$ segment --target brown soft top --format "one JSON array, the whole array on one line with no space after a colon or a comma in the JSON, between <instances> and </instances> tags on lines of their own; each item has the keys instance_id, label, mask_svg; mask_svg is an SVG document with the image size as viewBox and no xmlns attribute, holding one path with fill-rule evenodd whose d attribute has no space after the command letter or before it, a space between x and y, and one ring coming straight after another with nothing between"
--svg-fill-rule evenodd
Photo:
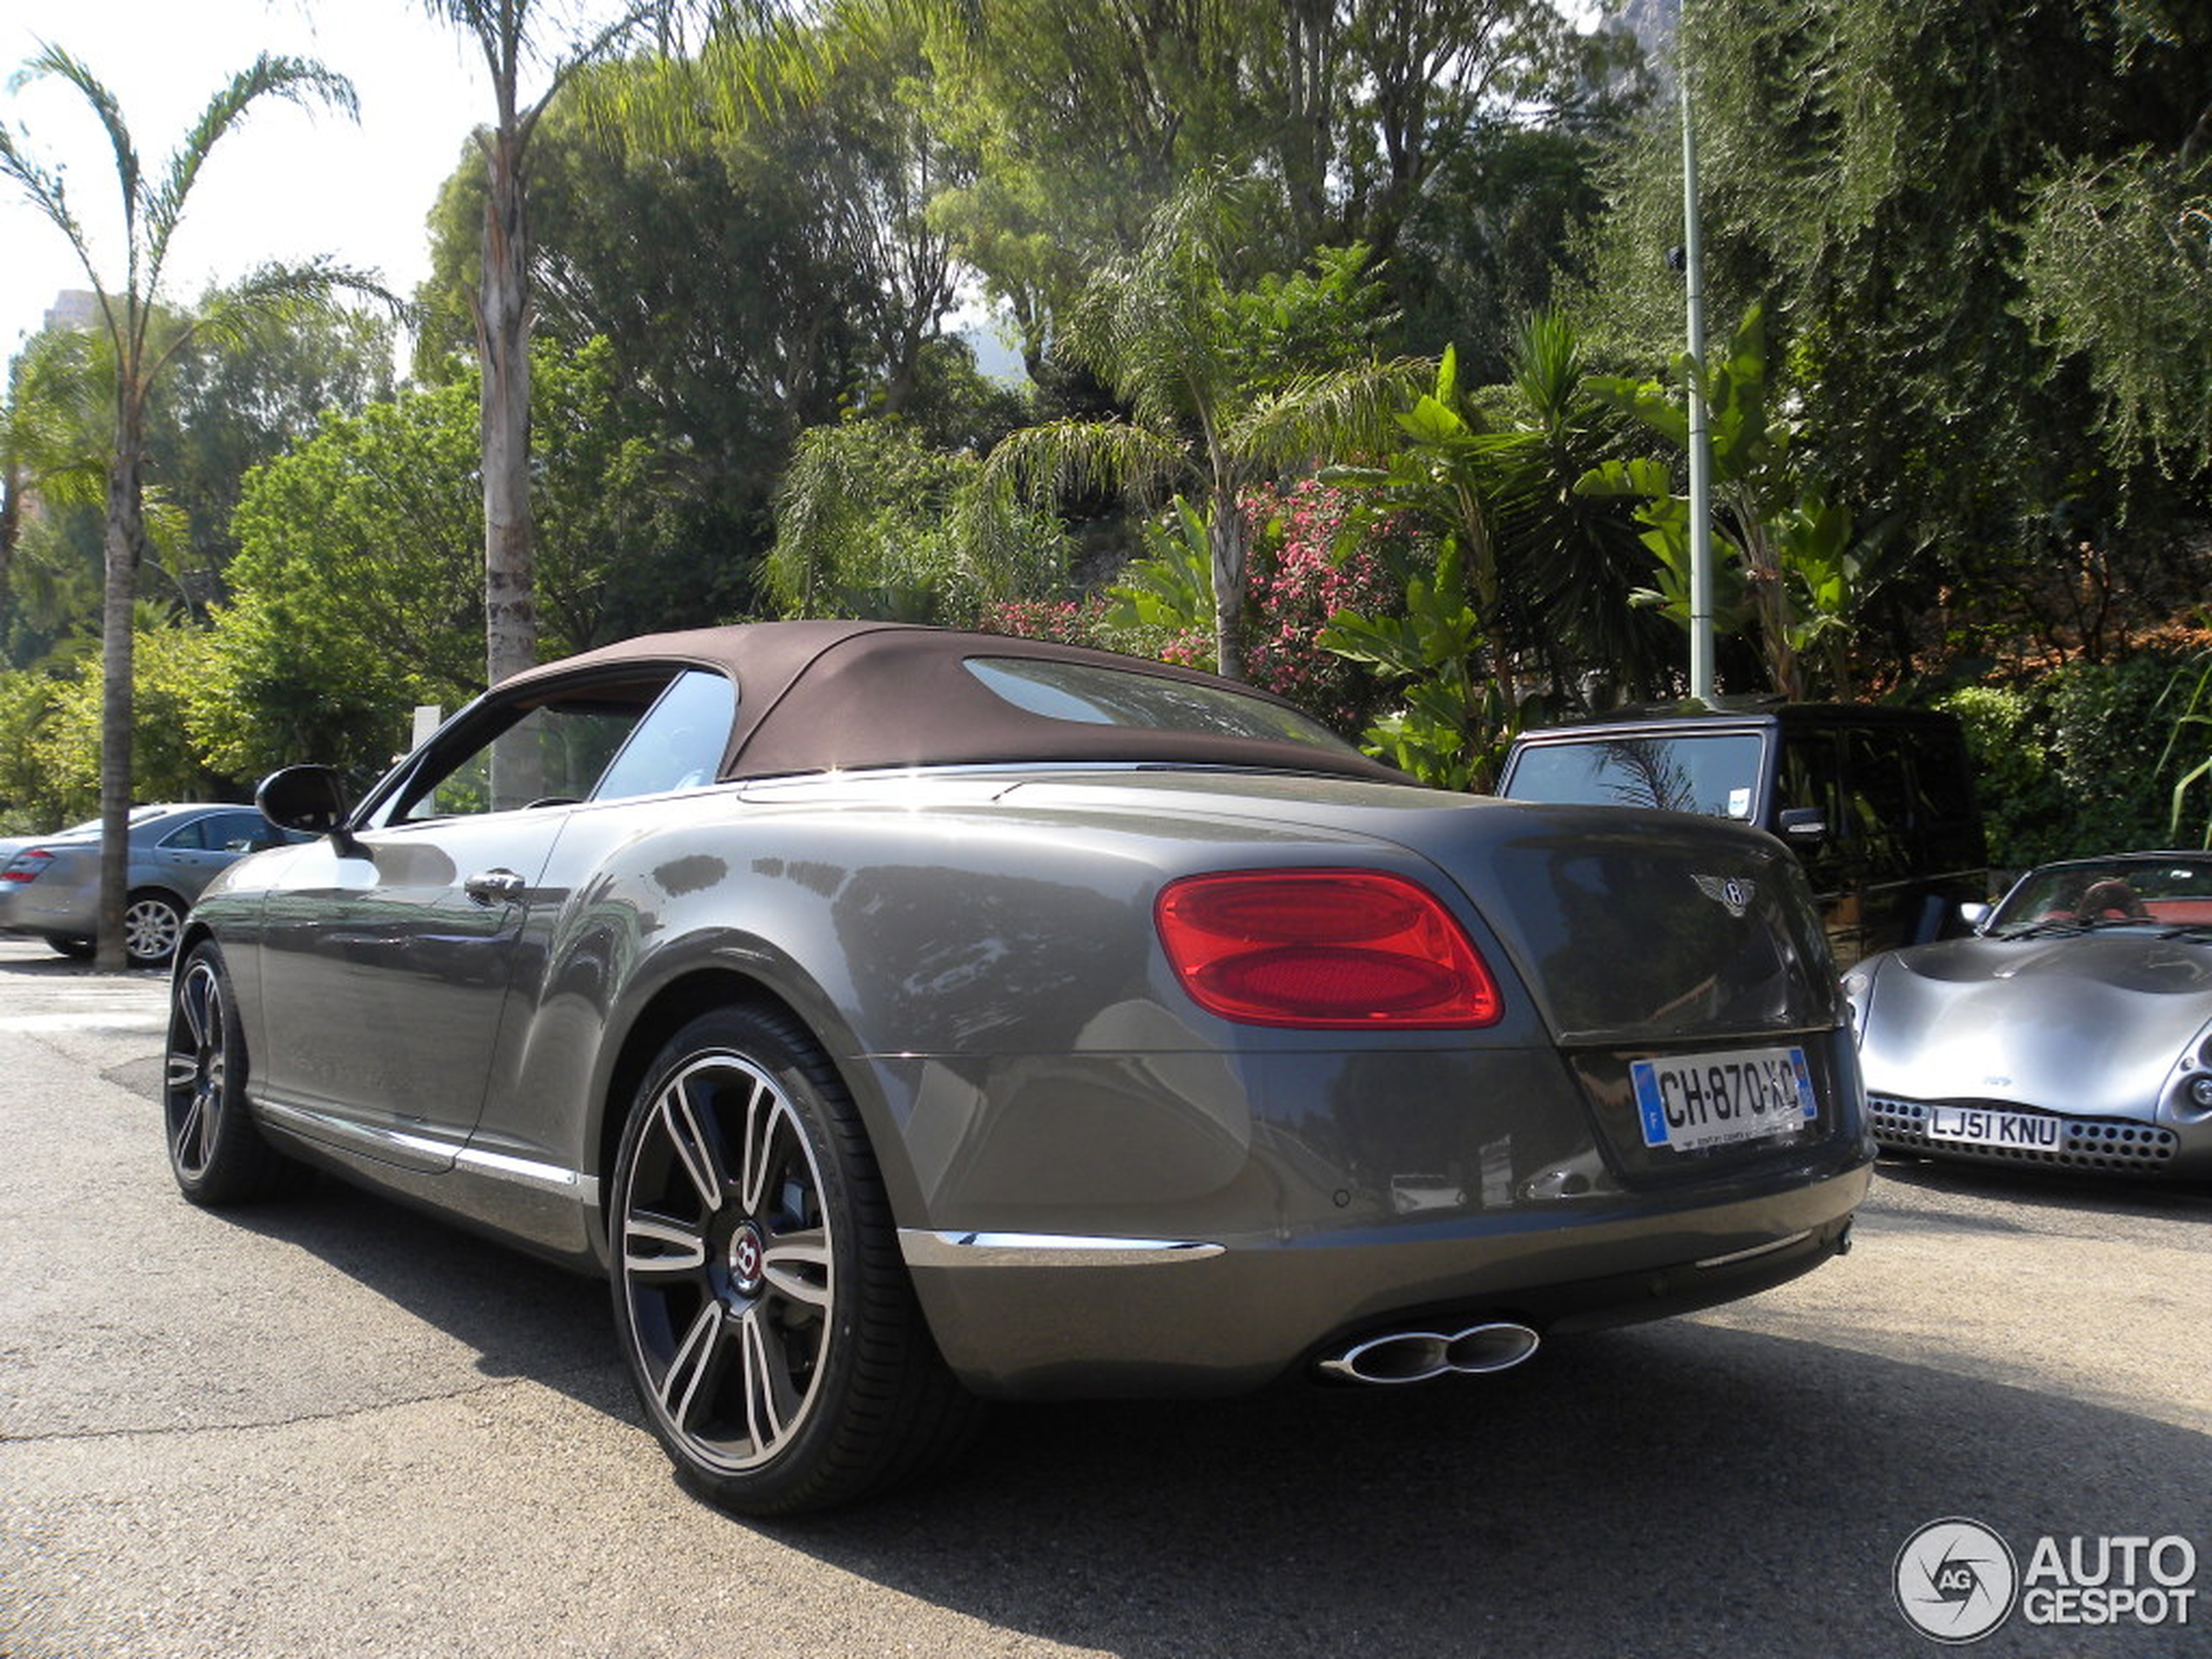
<instances>
[{"instance_id":1,"label":"brown soft top","mask_svg":"<svg viewBox=\"0 0 2212 1659\"><path fill-rule=\"evenodd\" d=\"M1234 765L1353 776L1403 784L1406 776L1345 746L1060 719L1027 711L995 694L963 665L971 658L1033 659L1082 664L1224 689L1290 710L1295 706L1265 692L1198 671L1092 649L1035 640L897 624L845 621L755 623L640 637L524 671L501 685L499 694L671 663L721 671L739 687L736 717L721 772L724 781L853 768L1097 760L1192 765Z\"/></svg>"}]
</instances>

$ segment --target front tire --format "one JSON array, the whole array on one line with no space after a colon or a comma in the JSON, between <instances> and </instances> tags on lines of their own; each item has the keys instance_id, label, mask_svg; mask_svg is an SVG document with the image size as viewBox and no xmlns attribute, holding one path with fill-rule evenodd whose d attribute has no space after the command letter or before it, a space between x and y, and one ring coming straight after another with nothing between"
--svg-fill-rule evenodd
<instances>
[{"instance_id":1,"label":"front tire","mask_svg":"<svg viewBox=\"0 0 2212 1659\"><path fill-rule=\"evenodd\" d=\"M651 1426L686 1483L732 1510L759 1515L794 1514L848 1501L946 1457L963 1439L975 1410L936 1353L899 1254L887 1202L858 1111L828 1060L794 1019L778 1010L739 1007L698 1016L671 1037L653 1063L625 1125L610 1213L615 1323L631 1374Z\"/></svg>"},{"instance_id":2,"label":"front tire","mask_svg":"<svg viewBox=\"0 0 2212 1659\"><path fill-rule=\"evenodd\" d=\"M164 1090L165 1130L172 1175L184 1196L195 1204L214 1206L274 1196L294 1188L300 1168L271 1149L251 1118L244 1096L248 1062L231 984L219 949L211 940L194 946L173 983Z\"/></svg>"},{"instance_id":3,"label":"front tire","mask_svg":"<svg viewBox=\"0 0 2212 1659\"><path fill-rule=\"evenodd\" d=\"M158 968L169 962L174 954L184 926L184 909L173 898L161 893L144 892L130 894L124 913L125 950L129 966L138 968Z\"/></svg>"}]
</instances>

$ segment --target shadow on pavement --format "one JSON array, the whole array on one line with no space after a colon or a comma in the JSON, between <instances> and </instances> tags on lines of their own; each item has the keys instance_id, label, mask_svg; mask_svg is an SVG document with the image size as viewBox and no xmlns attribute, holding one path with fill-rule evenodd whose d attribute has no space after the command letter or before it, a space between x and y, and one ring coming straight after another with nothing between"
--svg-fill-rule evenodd
<instances>
[{"instance_id":1,"label":"shadow on pavement","mask_svg":"<svg viewBox=\"0 0 2212 1659\"><path fill-rule=\"evenodd\" d=\"M1892 1600L1892 1561L1912 1530L1941 1516L1972 1515L2003 1533L2023 1559L2042 1533L2181 1534L2208 1544L2207 1437L2107 1408L1814 1343L1676 1322L1561 1342L1512 1373L1394 1390L1332 1392L1293 1382L1241 1400L1000 1407L964 1461L931 1483L831 1517L752 1524L698 1507L698 1526L725 1530L733 1572L762 1535L879 1585L1016 1633L1137 1659L1252 1659L1287 1654L1915 1654L1937 1650L1903 1623ZM327 1180L313 1197L230 1214L236 1223L302 1248L475 1349L486 1376L528 1378L633 1425L640 1421L616 1353L601 1287ZM2017 1615L1977 1653L2161 1653L2198 1631L2037 1629ZM636 1456L661 1455L640 1426Z\"/></svg>"}]
</instances>

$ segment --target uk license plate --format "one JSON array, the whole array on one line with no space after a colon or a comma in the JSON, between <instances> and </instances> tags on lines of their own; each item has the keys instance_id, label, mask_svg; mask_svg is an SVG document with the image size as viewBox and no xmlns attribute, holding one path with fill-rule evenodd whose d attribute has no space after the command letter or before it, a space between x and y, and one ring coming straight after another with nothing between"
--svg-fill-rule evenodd
<instances>
[{"instance_id":1,"label":"uk license plate","mask_svg":"<svg viewBox=\"0 0 2212 1659\"><path fill-rule=\"evenodd\" d=\"M1817 1116L1817 1104L1804 1050L1788 1047L1662 1057L1633 1062L1631 1076L1645 1144L1683 1151L1764 1139L1789 1133Z\"/></svg>"},{"instance_id":2,"label":"uk license plate","mask_svg":"<svg viewBox=\"0 0 2212 1659\"><path fill-rule=\"evenodd\" d=\"M1926 1122L1926 1133L1932 1139L1991 1147L2057 1150L2063 1138L2061 1120L2040 1115L1998 1111L1992 1109L1931 1107Z\"/></svg>"}]
</instances>

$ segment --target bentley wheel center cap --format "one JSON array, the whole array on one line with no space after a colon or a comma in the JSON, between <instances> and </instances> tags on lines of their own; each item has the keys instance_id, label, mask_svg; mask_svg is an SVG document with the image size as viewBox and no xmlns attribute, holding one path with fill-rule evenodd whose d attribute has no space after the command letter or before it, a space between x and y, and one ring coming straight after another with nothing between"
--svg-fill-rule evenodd
<instances>
[{"instance_id":1,"label":"bentley wheel center cap","mask_svg":"<svg viewBox=\"0 0 2212 1659\"><path fill-rule=\"evenodd\" d=\"M729 1266L734 1287L740 1294L752 1295L758 1291L763 1281L765 1253L765 1239L758 1224L749 1220L739 1224L731 1238L728 1254Z\"/></svg>"}]
</instances>

